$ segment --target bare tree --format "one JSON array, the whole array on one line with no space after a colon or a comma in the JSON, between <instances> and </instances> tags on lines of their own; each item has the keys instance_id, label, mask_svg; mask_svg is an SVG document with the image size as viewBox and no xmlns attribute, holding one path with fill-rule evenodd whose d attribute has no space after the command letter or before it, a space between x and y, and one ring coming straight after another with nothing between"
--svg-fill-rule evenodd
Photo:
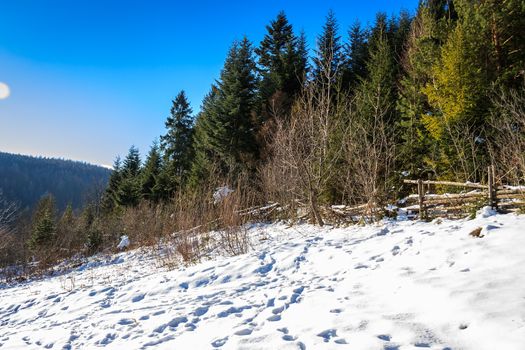
<instances>
[{"instance_id":1,"label":"bare tree","mask_svg":"<svg viewBox=\"0 0 525 350\"><path fill-rule=\"evenodd\" d=\"M3 264L5 262L10 263L13 261L9 261L13 254L9 254L14 248L15 243L14 230L14 224L18 217L18 206L16 203L8 201L3 195L2 191L0 189L0 264Z\"/></svg>"},{"instance_id":2,"label":"bare tree","mask_svg":"<svg viewBox=\"0 0 525 350\"><path fill-rule=\"evenodd\" d=\"M16 219L18 214L18 205L13 202L9 202L3 195L2 191L0 189L0 232L9 232L13 223Z\"/></svg>"},{"instance_id":3,"label":"bare tree","mask_svg":"<svg viewBox=\"0 0 525 350\"><path fill-rule=\"evenodd\" d=\"M501 173L500 176L511 182L523 184L525 179L525 85L519 89L508 91L501 91L494 97L492 101L495 107L491 116L489 124L490 129L489 150L492 162Z\"/></svg>"},{"instance_id":4,"label":"bare tree","mask_svg":"<svg viewBox=\"0 0 525 350\"><path fill-rule=\"evenodd\" d=\"M355 204L367 204L368 214L373 214L376 207L385 201L391 184L389 181L392 176L395 158L395 131L393 127L388 121L388 114L391 107L375 95L369 94L365 91L361 91L356 94L355 107L351 111L349 118L349 126L344 138L346 169L346 189L348 198ZM366 105L367 111L363 111Z\"/></svg>"},{"instance_id":5,"label":"bare tree","mask_svg":"<svg viewBox=\"0 0 525 350\"><path fill-rule=\"evenodd\" d=\"M324 222L319 209L319 199L335 174L337 165L342 156L343 146L341 139L345 127L344 116L347 110L349 100L338 89L333 71L329 65L331 60L327 60L327 67L323 67L324 79L319 79L307 85L293 107L288 121L279 120L274 138L272 153L274 158L269 163L270 170L266 173L267 185L275 187L281 198L293 199L290 203L293 207L293 200L307 201L313 221L322 226Z\"/></svg>"}]
</instances>

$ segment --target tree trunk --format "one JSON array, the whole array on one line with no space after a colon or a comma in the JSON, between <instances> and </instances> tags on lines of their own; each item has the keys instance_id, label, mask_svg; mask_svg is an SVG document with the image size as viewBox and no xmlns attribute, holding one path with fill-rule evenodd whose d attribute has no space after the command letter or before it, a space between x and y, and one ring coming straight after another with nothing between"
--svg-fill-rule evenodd
<instances>
[{"instance_id":1,"label":"tree trunk","mask_svg":"<svg viewBox=\"0 0 525 350\"><path fill-rule=\"evenodd\" d=\"M317 197L314 193L310 193L310 205L314 218L316 222L319 226L324 226L324 222L320 214L317 202Z\"/></svg>"}]
</instances>

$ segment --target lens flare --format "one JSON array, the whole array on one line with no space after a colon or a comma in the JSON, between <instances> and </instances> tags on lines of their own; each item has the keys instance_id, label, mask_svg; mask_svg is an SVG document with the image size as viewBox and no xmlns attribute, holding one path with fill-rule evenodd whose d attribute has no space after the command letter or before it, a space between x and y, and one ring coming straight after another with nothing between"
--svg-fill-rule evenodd
<instances>
[{"instance_id":1,"label":"lens flare","mask_svg":"<svg viewBox=\"0 0 525 350\"><path fill-rule=\"evenodd\" d=\"M4 83L0 82L0 100L8 98L10 94L10 90L8 85Z\"/></svg>"}]
</instances>

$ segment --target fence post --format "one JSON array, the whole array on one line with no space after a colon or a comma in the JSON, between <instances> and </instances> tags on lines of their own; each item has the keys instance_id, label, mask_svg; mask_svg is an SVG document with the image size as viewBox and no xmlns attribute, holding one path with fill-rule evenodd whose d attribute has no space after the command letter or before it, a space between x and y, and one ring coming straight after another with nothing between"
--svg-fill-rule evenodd
<instances>
[{"instance_id":1,"label":"fence post","mask_svg":"<svg viewBox=\"0 0 525 350\"><path fill-rule=\"evenodd\" d=\"M423 181L422 179L418 179L418 187L419 207L419 213L420 219L426 219L426 211L424 205L424 192Z\"/></svg>"},{"instance_id":2,"label":"fence post","mask_svg":"<svg viewBox=\"0 0 525 350\"><path fill-rule=\"evenodd\" d=\"M488 188L489 206L494 209L497 209L495 186L494 185L494 175L495 171L493 165L492 165L488 167Z\"/></svg>"},{"instance_id":3,"label":"fence post","mask_svg":"<svg viewBox=\"0 0 525 350\"><path fill-rule=\"evenodd\" d=\"M489 205L492 209L496 209L496 203L494 187L494 166L490 165L487 170L488 175L489 195Z\"/></svg>"}]
</instances>

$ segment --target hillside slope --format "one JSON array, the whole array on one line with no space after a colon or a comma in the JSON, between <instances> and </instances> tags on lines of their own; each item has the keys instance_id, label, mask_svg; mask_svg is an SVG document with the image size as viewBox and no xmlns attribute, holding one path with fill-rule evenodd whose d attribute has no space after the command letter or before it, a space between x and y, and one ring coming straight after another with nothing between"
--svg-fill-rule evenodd
<instances>
[{"instance_id":1,"label":"hillside slope","mask_svg":"<svg viewBox=\"0 0 525 350\"><path fill-rule=\"evenodd\" d=\"M92 349L99 346L114 349L377 349L470 349L474 350L493 349L519 350L525 347L525 233L525 216L491 215L485 210L475 220L420 222L409 221L387 222L372 226L335 229L301 225L290 228L279 224L251 227L249 231L254 251L238 257L223 257L170 271L157 267L157 259L143 252L133 251L105 258L100 257L64 275L12 286L0 288L0 348L13 349ZM468 234L477 227L483 228L481 239Z\"/></svg>"},{"instance_id":2,"label":"hillside slope","mask_svg":"<svg viewBox=\"0 0 525 350\"><path fill-rule=\"evenodd\" d=\"M7 200L16 202L23 208L33 207L44 194L50 193L55 196L58 207L62 209L70 202L74 208L79 208L91 196L105 187L109 178L110 170L102 167L75 161L27 156L0 152L0 189Z\"/></svg>"}]
</instances>

